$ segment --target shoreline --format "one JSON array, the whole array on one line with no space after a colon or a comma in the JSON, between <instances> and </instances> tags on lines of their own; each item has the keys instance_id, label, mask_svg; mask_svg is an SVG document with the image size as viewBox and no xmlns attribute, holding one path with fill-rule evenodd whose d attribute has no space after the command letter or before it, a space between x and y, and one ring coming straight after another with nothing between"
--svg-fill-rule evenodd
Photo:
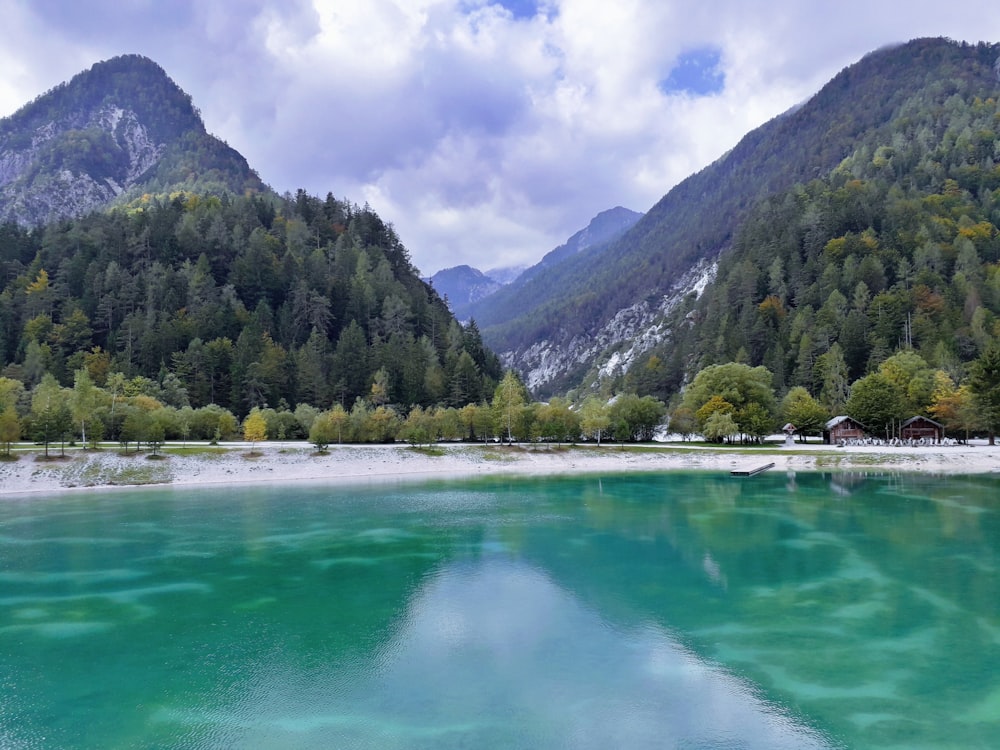
<instances>
[{"instance_id":1,"label":"shoreline","mask_svg":"<svg viewBox=\"0 0 1000 750\"><path fill-rule=\"evenodd\" d=\"M146 453L122 455L115 449L88 451L72 448L65 457L39 461L38 450L18 451L15 461L0 461L0 499L69 492L145 487L187 487L299 482L343 484L466 478L484 476L538 476L583 473L615 473L672 471L745 471L773 462L772 471L892 471L909 473L983 475L1000 474L1000 446L987 446L983 440L967 445L894 448L885 446L839 447L814 443L752 447L694 445L676 442L621 446L615 444L563 446L523 444L510 447L491 444L441 444L416 449L404 444L331 446L325 454L317 454L307 442L258 443L251 456L249 444L166 446L160 460L151 460Z\"/></svg>"}]
</instances>

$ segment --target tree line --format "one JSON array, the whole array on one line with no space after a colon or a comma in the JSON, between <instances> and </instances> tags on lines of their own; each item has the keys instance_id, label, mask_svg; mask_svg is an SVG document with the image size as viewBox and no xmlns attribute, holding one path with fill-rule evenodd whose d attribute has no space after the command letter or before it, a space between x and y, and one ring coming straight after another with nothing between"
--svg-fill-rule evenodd
<instances>
[{"instance_id":1,"label":"tree line","mask_svg":"<svg viewBox=\"0 0 1000 750\"><path fill-rule=\"evenodd\" d=\"M144 445L155 453L165 441L227 441L241 438L254 444L266 440L307 440L323 451L331 444L405 441L415 445L446 441L540 441L573 443L582 440L631 442L651 440L665 417L665 404L653 398L626 394L609 403L593 396L576 405L560 397L545 403L534 402L516 374L509 370L496 386L491 398L457 407L440 404L425 408L418 404L406 409L386 403L376 381L365 398L358 398L349 409L337 403L325 409L301 402L294 408L253 407L242 421L231 411L216 404L178 407L164 402L164 389L142 375L128 379L121 373L113 373L104 387L96 385L86 369L76 370L73 387L62 387L51 373L29 392L20 381L0 376L0 442L9 456L11 444L25 438L41 443L47 456L52 444L78 443L91 449L108 440L121 444L126 452Z\"/></svg>"},{"instance_id":2,"label":"tree line","mask_svg":"<svg viewBox=\"0 0 1000 750\"><path fill-rule=\"evenodd\" d=\"M898 367L920 376L903 402L912 414L929 413L934 377L965 395L972 392L976 366L1000 340L1000 104L957 78L911 94L884 128L865 136L831 173L774 195L756 205L733 237L731 249L719 260L716 278L699 298L688 297L669 321L670 338L602 387L629 390L678 404L687 383L701 370L714 364L735 362L768 369L779 395L803 387L831 414L845 413L849 396L860 386L856 401ZM882 431L885 418L874 414L870 419ZM952 93L942 98L941 85Z\"/></svg>"},{"instance_id":3,"label":"tree line","mask_svg":"<svg viewBox=\"0 0 1000 750\"><path fill-rule=\"evenodd\" d=\"M949 434L967 439L971 433L988 433L991 445L1000 426L1000 346L992 345L971 364L967 381L958 385L944 370L932 367L914 350L904 350L884 360L876 370L847 385L846 369L842 364L840 370L842 391L837 393L836 410L802 386L793 386L779 401L774 386L774 374L765 367L736 363L709 366L698 373L670 413L669 424L671 430L685 437L697 433L712 441L758 443L788 422L802 438L820 435L830 417L846 414L861 422L873 436L888 438L897 436L901 423L914 416L925 416L941 423Z\"/></svg>"},{"instance_id":4,"label":"tree line","mask_svg":"<svg viewBox=\"0 0 1000 750\"><path fill-rule=\"evenodd\" d=\"M144 196L124 207L31 230L11 224L0 225L0 374L32 392L49 374L60 387L73 388L82 369L97 388L117 390L111 379L118 375L136 391L177 410L219 407L241 420L252 408L293 412L300 403L326 410L336 402L348 410L377 384L377 399L405 413L412 405L458 407L489 398L502 373L498 358L483 345L476 323L459 324L436 293L420 279L394 229L370 210L330 196L323 200L299 191L296 195L248 194ZM105 424L109 436L117 437L121 425L112 420Z\"/></svg>"}]
</instances>

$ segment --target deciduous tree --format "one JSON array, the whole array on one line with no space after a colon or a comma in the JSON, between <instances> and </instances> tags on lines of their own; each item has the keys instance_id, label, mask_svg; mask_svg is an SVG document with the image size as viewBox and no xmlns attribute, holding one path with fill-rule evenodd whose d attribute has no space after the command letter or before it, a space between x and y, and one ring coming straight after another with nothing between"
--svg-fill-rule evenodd
<instances>
[{"instance_id":1,"label":"deciduous tree","mask_svg":"<svg viewBox=\"0 0 1000 750\"><path fill-rule=\"evenodd\" d=\"M19 418L13 406L7 406L0 414L0 442L5 446L5 455L9 457L11 454L11 445L20 439L22 426Z\"/></svg>"},{"instance_id":2,"label":"deciduous tree","mask_svg":"<svg viewBox=\"0 0 1000 750\"><path fill-rule=\"evenodd\" d=\"M515 436L523 437L523 433L518 434L518 428L524 426L518 422L521 415L521 409L530 399L524 386L513 370L507 370L494 392L492 407L494 425L498 434L505 436L508 443L512 443Z\"/></svg>"},{"instance_id":3,"label":"deciduous tree","mask_svg":"<svg viewBox=\"0 0 1000 750\"><path fill-rule=\"evenodd\" d=\"M259 409L253 408L244 421L243 426L243 439L251 444L251 454L253 454L256 443L267 439L267 424L264 416Z\"/></svg>"},{"instance_id":4,"label":"deciduous tree","mask_svg":"<svg viewBox=\"0 0 1000 750\"><path fill-rule=\"evenodd\" d=\"M580 407L580 428L584 436L594 439L600 447L602 437L608 429L610 424L610 415L607 403L603 400L595 396L588 396Z\"/></svg>"},{"instance_id":5,"label":"deciduous tree","mask_svg":"<svg viewBox=\"0 0 1000 750\"><path fill-rule=\"evenodd\" d=\"M820 434L825 424L830 418L830 413L826 408L810 395L806 389L800 386L796 386L789 391L782 401L781 408L782 420L795 426L797 434L804 443L806 436Z\"/></svg>"},{"instance_id":6,"label":"deciduous tree","mask_svg":"<svg viewBox=\"0 0 1000 750\"><path fill-rule=\"evenodd\" d=\"M851 387L851 393L846 404L849 415L863 424L873 433L881 435L886 438L891 437L900 421L903 413L904 405L903 395L898 387L883 375L879 373L874 373L857 380Z\"/></svg>"}]
</instances>

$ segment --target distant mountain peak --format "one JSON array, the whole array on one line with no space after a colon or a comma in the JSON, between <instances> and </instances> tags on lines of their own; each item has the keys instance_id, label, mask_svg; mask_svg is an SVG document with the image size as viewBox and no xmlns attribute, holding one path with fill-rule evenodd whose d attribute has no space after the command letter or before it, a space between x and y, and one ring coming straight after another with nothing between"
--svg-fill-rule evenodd
<instances>
[{"instance_id":1,"label":"distant mountain peak","mask_svg":"<svg viewBox=\"0 0 1000 750\"><path fill-rule=\"evenodd\" d=\"M771 200L797 202L788 192L795 186L849 174L837 169L851 158L855 174L876 166L883 171L870 184L908 174L905 190L920 191L946 178L967 186L972 195L985 195L995 188L995 123L984 119L977 143L945 163L940 156L922 151L965 105L976 112L996 104L998 44L966 44L943 39L919 39L875 51L840 72L806 101L750 132L722 157L674 186L630 229L604 248L571 252L576 236L512 284L471 309L487 343L541 392L591 385L601 362L632 363L656 345L663 361L671 360L671 377L677 384L693 374L685 369L709 361L702 350L715 341L712 335L700 335L682 351L673 335L686 336L696 321L685 316L710 268L729 257L751 213ZM722 329L734 338L770 343L772 338L760 335L747 314L738 326L730 301L721 304ZM814 239L834 220L824 215L806 233L798 223L777 224L765 247L776 247L799 231ZM815 248L806 253L807 240L799 238L802 253L785 260L784 269L815 268ZM875 231L888 221L873 222L862 215L844 232ZM774 258L766 254L745 268L769 267ZM719 357L742 357L741 341ZM867 195L856 203L873 214L877 211ZM901 239L889 236L885 244L900 253ZM747 344L753 364L763 361L760 352ZM745 269L738 283L757 289ZM898 260L885 261L890 280ZM772 355L781 366L795 358ZM755 312L761 298L741 310ZM927 119L919 129L916 124L918 113ZM830 341L827 332L813 339Z\"/></svg>"},{"instance_id":2,"label":"distant mountain peak","mask_svg":"<svg viewBox=\"0 0 1000 750\"><path fill-rule=\"evenodd\" d=\"M454 310L488 296L501 287L501 283L485 274L481 271L468 265L465 264L440 270L427 280L442 297L447 299L450 308Z\"/></svg>"},{"instance_id":3,"label":"distant mountain peak","mask_svg":"<svg viewBox=\"0 0 1000 750\"><path fill-rule=\"evenodd\" d=\"M207 133L199 113L191 99L156 62L131 53L100 62L33 100L0 122L0 219L31 226L105 207L133 189L149 192L167 192L174 189L233 190L262 187L260 182L241 155Z\"/></svg>"},{"instance_id":4,"label":"distant mountain peak","mask_svg":"<svg viewBox=\"0 0 1000 750\"><path fill-rule=\"evenodd\" d=\"M643 214L620 206L602 211L592 218L586 227L576 232L563 244L546 254L540 262L528 269L520 276L525 281L533 277L542 270L550 268L568 259L593 247L603 245L621 236L642 218Z\"/></svg>"}]
</instances>

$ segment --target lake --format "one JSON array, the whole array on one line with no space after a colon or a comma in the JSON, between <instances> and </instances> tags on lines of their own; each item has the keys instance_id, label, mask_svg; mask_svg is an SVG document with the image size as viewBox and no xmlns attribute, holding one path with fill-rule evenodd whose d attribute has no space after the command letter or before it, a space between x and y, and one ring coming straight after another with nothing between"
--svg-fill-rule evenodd
<instances>
[{"instance_id":1,"label":"lake","mask_svg":"<svg viewBox=\"0 0 1000 750\"><path fill-rule=\"evenodd\" d=\"M1000 733L1000 481L992 477L939 478L904 474L764 474L751 478L695 472L540 479L486 479L408 484L129 490L0 501L0 748L699 748L993 748Z\"/></svg>"}]
</instances>

